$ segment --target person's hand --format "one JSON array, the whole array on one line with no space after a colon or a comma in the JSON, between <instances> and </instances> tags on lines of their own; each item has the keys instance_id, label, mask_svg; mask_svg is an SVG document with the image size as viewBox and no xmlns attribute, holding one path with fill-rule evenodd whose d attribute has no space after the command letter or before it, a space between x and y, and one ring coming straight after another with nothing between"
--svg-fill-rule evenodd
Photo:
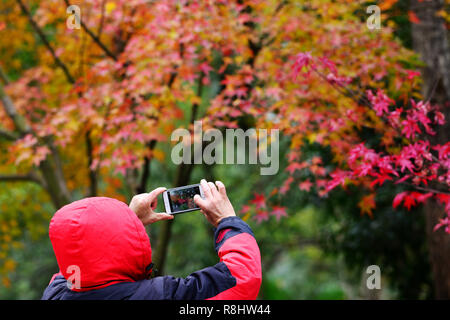
<instances>
[{"instance_id":1,"label":"person's hand","mask_svg":"<svg viewBox=\"0 0 450 320\"><path fill-rule=\"evenodd\" d=\"M216 183L208 182L202 178L200 184L203 190L204 197L203 199L198 195L194 195L194 202L200 207L201 211L209 222L216 227L223 218L231 216L236 216L234 209L226 193L225 185L220 181L216 181Z\"/></svg>"},{"instance_id":2,"label":"person's hand","mask_svg":"<svg viewBox=\"0 0 450 320\"><path fill-rule=\"evenodd\" d=\"M146 193L135 195L132 199L129 206L131 210L135 212L138 217L144 225L144 226L158 221L165 220L169 220L173 219L173 215L166 214L152 211L155 210L157 205L157 196L161 194L167 189L163 187L160 187L148 193Z\"/></svg>"}]
</instances>

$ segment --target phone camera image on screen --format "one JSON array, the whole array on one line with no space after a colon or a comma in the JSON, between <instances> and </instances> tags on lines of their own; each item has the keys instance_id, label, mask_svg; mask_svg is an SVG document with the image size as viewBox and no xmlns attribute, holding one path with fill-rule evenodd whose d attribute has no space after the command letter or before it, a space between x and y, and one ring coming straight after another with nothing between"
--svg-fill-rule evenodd
<instances>
[{"instance_id":1,"label":"phone camera image on screen","mask_svg":"<svg viewBox=\"0 0 450 320\"><path fill-rule=\"evenodd\" d=\"M178 212L187 210L198 209L198 207L195 203L193 198L196 194L200 194L200 190L198 186L179 190L174 190L169 192L169 196L171 208L172 213Z\"/></svg>"}]
</instances>

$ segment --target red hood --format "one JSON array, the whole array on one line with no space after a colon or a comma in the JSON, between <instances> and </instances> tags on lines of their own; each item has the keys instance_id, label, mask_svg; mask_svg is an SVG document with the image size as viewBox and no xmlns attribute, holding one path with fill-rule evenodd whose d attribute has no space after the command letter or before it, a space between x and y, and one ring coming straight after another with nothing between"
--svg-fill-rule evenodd
<instances>
[{"instance_id":1,"label":"red hood","mask_svg":"<svg viewBox=\"0 0 450 320\"><path fill-rule=\"evenodd\" d=\"M96 197L79 200L65 206L56 212L50 223L49 234L61 274L67 279L74 274L74 268L79 268L81 289L72 288L76 291L83 291L105 287L114 283L125 281L135 281L145 279L148 273L146 269L151 263L151 248L149 238L143 225L134 212L124 203L114 199L102 197Z\"/></svg>"}]
</instances>

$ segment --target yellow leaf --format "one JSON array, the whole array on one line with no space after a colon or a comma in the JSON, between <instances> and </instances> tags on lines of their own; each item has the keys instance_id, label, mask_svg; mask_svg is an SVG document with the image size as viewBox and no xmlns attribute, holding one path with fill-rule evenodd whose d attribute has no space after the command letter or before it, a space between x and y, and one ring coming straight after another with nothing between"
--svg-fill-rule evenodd
<instances>
[{"instance_id":1,"label":"yellow leaf","mask_svg":"<svg viewBox=\"0 0 450 320\"><path fill-rule=\"evenodd\" d=\"M244 58L240 55L239 55L234 58L234 59L237 65L238 63L238 65L241 64L244 60Z\"/></svg>"},{"instance_id":2,"label":"yellow leaf","mask_svg":"<svg viewBox=\"0 0 450 320\"><path fill-rule=\"evenodd\" d=\"M437 12L436 15L441 17L445 19L448 15L449 17L449 15L445 10L441 10Z\"/></svg>"},{"instance_id":3,"label":"yellow leaf","mask_svg":"<svg viewBox=\"0 0 450 320\"><path fill-rule=\"evenodd\" d=\"M200 97L195 95L196 96L192 96L190 99L191 104L195 105L193 104L199 105L201 103L201 99Z\"/></svg>"},{"instance_id":4,"label":"yellow leaf","mask_svg":"<svg viewBox=\"0 0 450 320\"><path fill-rule=\"evenodd\" d=\"M315 142L317 137L317 133L312 133L307 135L307 140L308 138L309 143L313 143Z\"/></svg>"},{"instance_id":5,"label":"yellow leaf","mask_svg":"<svg viewBox=\"0 0 450 320\"><path fill-rule=\"evenodd\" d=\"M250 213L249 212L245 214L242 218L243 221L247 221L250 217Z\"/></svg>"},{"instance_id":6,"label":"yellow leaf","mask_svg":"<svg viewBox=\"0 0 450 320\"><path fill-rule=\"evenodd\" d=\"M153 149L153 157L158 160L158 161L163 162L165 158L165 155L163 151L159 149L155 149L154 151Z\"/></svg>"},{"instance_id":7,"label":"yellow leaf","mask_svg":"<svg viewBox=\"0 0 450 320\"><path fill-rule=\"evenodd\" d=\"M108 14L112 12L116 7L116 4L113 2L108 2L105 7L105 9Z\"/></svg>"}]
</instances>

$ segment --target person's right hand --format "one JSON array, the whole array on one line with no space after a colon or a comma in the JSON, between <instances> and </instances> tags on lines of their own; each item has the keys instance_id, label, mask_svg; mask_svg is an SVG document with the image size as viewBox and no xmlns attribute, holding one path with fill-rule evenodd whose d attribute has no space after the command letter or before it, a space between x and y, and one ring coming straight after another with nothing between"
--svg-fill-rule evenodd
<instances>
[{"instance_id":1,"label":"person's right hand","mask_svg":"<svg viewBox=\"0 0 450 320\"><path fill-rule=\"evenodd\" d=\"M203 190L204 198L202 198L198 195L194 195L194 202L200 207L201 211L209 222L216 227L223 218L231 216L236 216L234 209L226 193L225 185L220 181L216 181L216 184L208 182L203 178L200 183Z\"/></svg>"}]
</instances>

